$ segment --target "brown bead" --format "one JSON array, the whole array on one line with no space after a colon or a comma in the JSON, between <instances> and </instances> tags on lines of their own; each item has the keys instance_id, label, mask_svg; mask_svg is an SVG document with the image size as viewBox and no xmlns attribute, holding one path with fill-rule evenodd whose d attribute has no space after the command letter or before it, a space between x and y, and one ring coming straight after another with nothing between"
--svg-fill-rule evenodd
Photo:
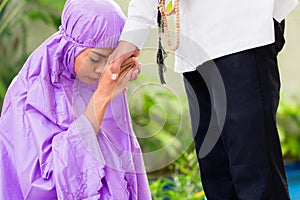
<instances>
[{"instance_id":1,"label":"brown bead","mask_svg":"<svg viewBox=\"0 0 300 200\"><path fill-rule=\"evenodd\" d=\"M180 19L179 4L179 0L172 0L174 1L174 5L170 11L166 11L165 8L165 0L161 0L158 6L160 10L162 17L162 18L164 25L166 38L169 48L174 51L179 47L180 31ZM171 40L168 28L167 16L173 15L171 14L174 14L176 19L175 24L176 29L175 30L175 45L173 45ZM159 35L161 34L159 29Z\"/></svg>"}]
</instances>

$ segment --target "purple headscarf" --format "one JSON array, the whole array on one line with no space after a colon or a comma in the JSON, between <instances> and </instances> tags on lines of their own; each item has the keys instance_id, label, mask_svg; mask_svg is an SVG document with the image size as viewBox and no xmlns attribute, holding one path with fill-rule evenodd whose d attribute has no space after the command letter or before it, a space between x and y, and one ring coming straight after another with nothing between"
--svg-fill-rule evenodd
<instances>
[{"instance_id":1,"label":"purple headscarf","mask_svg":"<svg viewBox=\"0 0 300 200\"><path fill-rule=\"evenodd\" d=\"M65 55L63 62L65 66L73 67L69 70L73 73L74 59L84 48L116 48L124 23L125 17L119 7L117 7L113 1L87 0L89 1L68 0L64 8L62 15L62 24L60 27L60 36L62 36L66 43L62 44L64 47L62 51Z\"/></svg>"},{"instance_id":2,"label":"purple headscarf","mask_svg":"<svg viewBox=\"0 0 300 200\"><path fill-rule=\"evenodd\" d=\"M108 199L151 199L140 148L132 130L126 99L123 94L113 99L106 111L99 133L95 135L92 125L82 113L94 90L95 86L87 86L76 79L74 71L74 59L83 50L87 48L115 48L122 30L125 18L121 10L113 0L68 0L65 5L62 16L62 24L59 31L50 37L32 53L17 76L15 77L8 90L4 102L0 122L0 199Z\"/></svg>"}]
</instances>

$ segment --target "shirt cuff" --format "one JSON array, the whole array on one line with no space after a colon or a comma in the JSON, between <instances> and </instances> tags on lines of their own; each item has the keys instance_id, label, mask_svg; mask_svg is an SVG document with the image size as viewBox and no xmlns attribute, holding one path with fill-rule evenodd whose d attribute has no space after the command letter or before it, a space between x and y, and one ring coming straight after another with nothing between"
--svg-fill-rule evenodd
<instances>
[{"instance_id":1,"label":"shirt cuff","mask_svg":"<svg viewBox=\"0 0 300 200\"><path fill-rule=\"evenodd\" d=\"M136 46L140 50L143 46L147 38L150 27L146 26L140 22L139 22L132 20L127 19L120 38L120 41L124 41L129 42Z\"/></svg>"},{"instance_id":2,"label":"shirt cuff","mask_svg":"<svg viewBox=\"0 0 300 200\"><path fill-rule=\"evenodd\" d=\"M100 160L104 163L104 159L100 149L95 131L91 123L88 119L83 113L82 115L77 118L70 126L68 130L63 133L59 134L56 135L53 139L52 144L53 148L62 153L62 149L73 149L75 144L77 149L85 149L90 155L94 156L95 159Z\"/></svg>"},{"instance_id":3,"label":"shirt cuff","mask_svg":"<svg viewBox=\"0 0 300 200\"><path fill-rule=\"evenodd\" d=\"M88 153L94 157L94 158L103 163L104 163L104 159L98 143L97 136L93 127L91 123L88 119L83 113L82 115L73 122L73 126L75 126L75 128L80 140L80 142Z\"/></svg>"}]
</instances>

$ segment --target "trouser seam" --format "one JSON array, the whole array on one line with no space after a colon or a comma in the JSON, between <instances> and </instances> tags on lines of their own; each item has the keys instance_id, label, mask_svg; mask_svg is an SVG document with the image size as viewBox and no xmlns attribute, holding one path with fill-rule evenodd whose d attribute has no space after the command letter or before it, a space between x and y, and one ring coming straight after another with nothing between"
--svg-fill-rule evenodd
<instances>
[{"instance_id":1,"label":"trouser seam","mask_svg":"<svg viewBox=\"0 0 300 200\"><path fill-rule=\"evenodd\" d=\"M272 180L272 184L275 189L276 199L278 196L278 191L277 191L275 186L276 186L274 178L274 170L271 166L272 162L271 163L270 149L270 145L267 138L268 128L266 124L266 113L264 101L264 97L263 93L264 89L263 90L260 74L261 74L259 70L260 70L258 65L257 52L257 47L254 51L255 61L256 64L255 65L256 68L258 81L259 87L260 96L263 110L263 119L264 121L263 126L265 129L266 144L267 146L268 167L270 168Z\"/></svg>"}]
</instances>

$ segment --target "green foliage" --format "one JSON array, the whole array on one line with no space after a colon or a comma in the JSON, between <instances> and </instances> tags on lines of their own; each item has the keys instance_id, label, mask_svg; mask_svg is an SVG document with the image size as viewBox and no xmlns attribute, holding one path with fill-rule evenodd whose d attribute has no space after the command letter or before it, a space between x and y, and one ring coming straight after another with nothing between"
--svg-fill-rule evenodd
<instances>
[{"instance_id":1,"label":"green foliage","mask_svg":"<svg viewBox=\"0 0 300 200\"><path fill-rule=\"evenodd\" d=\"M283 100L280 104L278 111L277 117L279 134L280 138L283 155L286 160L299 160L300 158L300 107L300 103L295 100Z\"/></svg>"},{"instance_id":2,"label":"green foliage","mask_svg":"<svg viewBox=\"0 0 300 200\"><path fill-rule=\"evenodd\" d=\"M60 19L61 11L66 0L58 0L54 1L50 0L4 0L0 2L0 71L0 104L1 106L8 86L13 78L18 72L29 55L31 53L27 46L28 29L31 28L30 24L32 21L39 20L52 26L58 27L60 23Z\"/></svg>"},{"instance_id":3,"label":"green foliage","mask_svg":"<svg viewBox=\"0 0 300 200\"><path fill-rule=\"evenodd\" d=\"M1 1L0 8L0 53L0 98L1 104L4 97L7 88L11 80L15 75L18 72L19 68L15 67L19 61L17 57L25 57L23 53L21 53L23 55L19 55L21 51L22 49L26 48L25 42L20 39L20 32L24 32L24 23L18 23L19 27L18 28L18 33L15 33L14 30L16 27L16 23L11 23L18 15L24 6L24 3L19 3L18 5L10 6L11 1Z\"/></svg>"},{"instance_id":4,"label":"green foliage","mask_svg":"<svg viewBox=\"0 0 300 200\"><path fill-rule=\"evenodd\" d=\"M138 86L129 96L129 106L134 130L137 135L140 144L144 152L152 152L164 148L166 149L167 156L172 158L175 160L186 150L187 150L192 142L192 135L189 120L189 115L186 97L180 97L169 90L167 88L157 84L150 84L144 85L137 81L133 85Z\"/></svg>"},{"instance_id":5,"label":"green foliage","mask_svg":"<svg viewBox=\"0 0 300 200\"><path fill-rule=\"evenodd\" d=\"M50 0L27 0L27 4L28 6L26 9L25 13L27 17L31 20L42 20L44 23L52 25L57 28L61 23L60 22L61 14L63 7L65 3L65 0L54 0L56 1Z\"/></svg>"},{"instance_id":6,"label":"green foliage","mask_svg":"<svg viewBox=\"0 0 300 200\"><path fill-rule=\"evenodd\" d=\"M130 93L128 95L130 111L134 130L144 153L153 152L159 149L166 147L166 155L160 154L159 159L155 158L153 159L162 161L167 156L174 161L167 166L157 171L148 173L151 193L154 200L198 200L204 198L204 193L202 189L198 164L196 156L193 147L187 100L185 96L181 97L160 84L155 84L148 80L149 77L140 77L142 81L135 81L134 84L130 84L131 88L129 89ZM151 161L145 160L147 166ZM148 82L144 85L142 82Z\"/></svg>"},{"instance_id":7,"label":"green foliage","mask_svg":"<svg viewBox=\"0 0 300 200\"><path fill-rule=\"evenodd\" d=\"M170 170L174 172L170 177L165 177L161 176L155 180L155 178L149 179L150 188L153 200L179 200L177 199L184 200L199 200L204 199L205 195L202 188L199 172L198 162L196 156L194 152L189 153L185 153L175 162L169 166Z\"/></svg>"}]
</instances>

